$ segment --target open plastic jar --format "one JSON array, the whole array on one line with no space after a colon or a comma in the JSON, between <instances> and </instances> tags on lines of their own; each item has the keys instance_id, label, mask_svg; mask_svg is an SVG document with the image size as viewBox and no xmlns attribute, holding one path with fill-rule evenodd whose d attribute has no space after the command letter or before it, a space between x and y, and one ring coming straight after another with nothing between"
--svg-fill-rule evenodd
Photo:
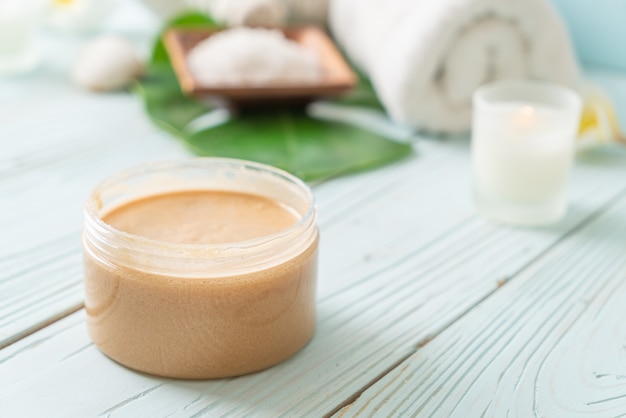
<instances>
[{"instance_id":1,"label":"open plastic jar","mask_svg":"<svg viewBox=\"0 0 626 418\"><path fill-rule=\"evenodd\" d=\"M293 355L309 341L314 331L318 234L314 201L311 191L302 181L280 170L260 164L230 159L197 158L179 161L146 164L120 173L106 180L96 188L86 202L83 239L87 323L91 340L109 357L133 369L168 377L199 379L241 375L269 367ZM297 221L290 226L272 234L238 242L199 244L159 241L119 230L102 220L111 212L141 199L188 191L223 191L259 196L277 202L297 214ZM148 216L143 222L152 222Z\"/></svg>"}]
</instances>

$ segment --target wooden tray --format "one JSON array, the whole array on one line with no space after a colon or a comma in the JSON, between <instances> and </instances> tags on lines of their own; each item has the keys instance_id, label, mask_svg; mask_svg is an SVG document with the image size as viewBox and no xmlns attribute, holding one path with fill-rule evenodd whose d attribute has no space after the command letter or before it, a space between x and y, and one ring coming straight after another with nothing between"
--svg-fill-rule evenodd
<instances>
[{"instance_id":1,"label":"wooden tray","mask_svg":"<svg viewBox=\"0 0 626 418\"><path fill-rule=\"evenodd\" d=\"M319 55L323 73L323 77L319 83L302 85L298 84L275 84L264 86L203 86L198 83L189 70L186 57L189 52L196 44L219 31L207 29L174 29L167 31L164 35L164 42L183 92L191 96L202 98L214 96L220 96L236 103L278 101L292 101L307 100L322 96L335 96L347 92L355 86L357 78L332 41L321 29L311 26L306 27L286 28L281 29L287 38L292 40L307 48L314 50Z\"/></svg>"}]
</instances>

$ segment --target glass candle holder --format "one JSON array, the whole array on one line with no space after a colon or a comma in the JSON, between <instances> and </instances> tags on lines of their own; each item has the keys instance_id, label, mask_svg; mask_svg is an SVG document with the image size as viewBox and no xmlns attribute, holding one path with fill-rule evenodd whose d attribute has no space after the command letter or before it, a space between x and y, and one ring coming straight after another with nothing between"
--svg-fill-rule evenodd
<instances>
[{"instance_id":1,"label":"glass candle holder","mask_svg":"<svg viewBox=\"0 0 626 418\"><path fill-rule=\"evenodd\" d=\"M314 332L318 234L314 201L311 191L302 181L278 169L246 161L210 158L195 158L186 160L147 164L124 171L106 180L95 189L86 204L83 236L85 299L89 335L98 348L109 357L131 368L153 374L177 378L199 379L235 376L267 368L293 355L309 341ZM147 198L192 192L247 194L269 199L297 214L295 224L273 233L242 241L209 243L168 242L118 230L103 220L111 212ZM141 223L163 229L162 218L144 214ZM177 219L181 216L168 211L165 216ZM183 226L196 219L180 219ZM211 212L200 215L211 219ZM226 230L233 225L219 225ZM196 205L197 200L185 205Z\"/></svg>"},{"instance_id":2,"label":"glass candle holder","mask_svg":"<svg viewBox=\"0 0 626 418\"><path fill-rule=\"evenodd\" d=\"M566 88L546 82L534 81L500 81L480 87L473 95L472 158L474 199L478 212L494 220L506 223L534 226L550 224L559 220L565 215L567 206L566 189L567 178L574 158L576 137L582 106L581 98L574 92Z\"/></svg>"}]
</instances>

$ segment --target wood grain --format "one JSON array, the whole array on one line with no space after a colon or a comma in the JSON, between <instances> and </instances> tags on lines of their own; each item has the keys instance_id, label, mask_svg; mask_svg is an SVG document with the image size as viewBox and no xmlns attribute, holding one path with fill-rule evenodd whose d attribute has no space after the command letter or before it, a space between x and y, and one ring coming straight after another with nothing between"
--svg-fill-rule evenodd
<instances>
[{"instance_id":1,"label":"wood grain","mask_svg":"<svg viewBox=\"0 0 626 418\"><path fill-rule=\"evenodd\" d=\"M322 234L322 243L318 329L313 341L295 357L267 371L234 379L200 382L172 381L135 373L117 365L104 357L89 343L80 314L73 315L0 351L0 413L13 414L18 411L32 415L129 416L202 416L227 415L286 416L325 415L335 410L443 330L501 288L502 284L530 266L549 249L561 246L565 235L599 213L607 203L624 193L626 182L624 158L599 156L579 166L572 178L572 210L562 223L552 228L537 230L519 229L494 225L472 215L466 166L468 148L451 143L424 143L422 158L388 169L383 174L349 178L319 187ZM440 170L429 168L431 175L414 175L431 151L445 160L438 163ZM86 399L78 404L72 401L77 392ZM380 199L367 198L367 188ZM38 402L24 403L24 394ZM53 383L65 381L62 387Z\"/></svg>"},{"instance_id":2,"label":"wood grain","mask_svg":"<svg viewBox=\"0 0 626 418\"><path fill-rule=\"evenodd\" d=\"M105 177L119 170L145 161L176 158L189 155L182 145L158 131L147 121L139 103L126 93L95 97L74 92L56 104L55 112L45 113L43 108L33 110L24 103L22 113L34 111L39 121L36 125L20 119L0 126L0 137L21 136L24 140L6 143L0 156L0 274L0 347L6 346L45 324L74 310L82 303L82 268L80 250L80 231L82 227L82 205L90 190ZM463 157L434 148L419 166L404 164L388 171L378 171L339 180L334 186L320 186L316 194L320 208L320 225L336 222L342 213L372 197L371 190L388 189L402 177L417 181L432 174L428 173L448 154L449 161L439 169L444 170ZM353 252L345 251L345 262L359 263L363 249L357 246ZM436 227L450 227L442 220ZM372 179L377 179L377 185L372 188ZM452 179L457 184L463 177ZM344 243L350 237L342 236Z\"/></svg>"},{"instance_id":3,"label":"wood grain","mask_svg":"<svg viewBox=\"0 0 626 418\"><path fill-rule=\"evenodd\" d=\"M0 124L0 138L21 138L3 143L0 160L0 347L7 345L47 323L82 306L82 267L80 247L80 233L82 226L82 206L90 190L105 177L121 169L149 160L168 159L189 155L180 144L158 131L147 121L139 104L129 94L115 94L102 97L73 93L58 101L51 112L29 107L27 103L0 107L0 109L22 107L20 114L37 115L38 124L29 119L17 118L10 123Z\"/></svg>"},{"instance_id":4,"label":"wood grain","mask_svg":"<svg viewBox=\"0 0 626 418\"><path fill-rule=\"evenodd\" d=\"M386 416L519 417L523 416L556 417L613 417L626 415L626 329L622 321L626 315L626 192L621 199L523 272L514 281L449 328L370 388L344 412L342 416Z\"/></svg>"},{"instance_id":5,"label":"wood grain","mask_svg":"<svg viewBox=\"0 0 626 418\"><path fill-rule=\"evenodd\" d=\"M581 160L570 180L571 208L566 220L550 228L531 230L494 225L474 215L470 195L468 140L422 140L417 158L383 169L315 186L322 232L317 333L310 345L295 357L269 370L240 378L198 382L169 380L130 371L103 356L88 340L82 311L70 314L82 301L79 246L82 202L91 188L105 176L139 162L189 155L178 143L154 129L145 118L139 104L126 93L94 96L70 88L65 77L73 54L46 41L46 49L56 60L39 76L0 84L0 344L10 345L0 350L0 417L149 416L323 416L346 406L345 415L400 413L442 416L447 414L487 416L617 416L625 413L624 362L624 191L626 184L626 154L613 149L594 153ZM607 79L606 84L626 98L626 77ZM57 57L62 55L65 67L57 67Z\"/></svg>"}]
</instances>

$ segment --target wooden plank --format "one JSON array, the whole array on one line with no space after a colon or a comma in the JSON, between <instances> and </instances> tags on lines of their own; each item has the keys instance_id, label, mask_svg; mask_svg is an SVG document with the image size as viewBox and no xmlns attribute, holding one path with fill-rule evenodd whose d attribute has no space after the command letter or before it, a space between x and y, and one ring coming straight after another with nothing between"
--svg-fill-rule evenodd
<instances>
[{"instance_id":1,"label":"wooden plank","mask_svg":"<svg viewBox=\"0 0 626 418\"><path fill-rule=\"evenodd\" d=\"M94 416L152 416L237 415L278 416L324 415L333 411L468 311L552 247L559 244L565 234L599 211L605 204L623 193L626 186L626 158L615 153L593 156L577 168L572 178L572 209L563 222L551 228L535 230L496 226L472 215L467 173L468 150L453 143L424 143L424 155L431 149L447 154L430 176L411 175L427 157L390 168L397 175L381 176L389 187L380 188L373 173L371 187L381 191L381 199L367 199L361 204L353 204L363 193L359 178L341 180L346 191L354 183L356 195L348 194L334 203L321 199L320 206L342 211L341 217L327 216L323 224L318 328L314 340L295 357L267 371L234 379L198 382L173 381L132 372L109 361L89 344L80 314L73 315L0 351L0 415L30 414ZM83 401L75 402L78 393Z\"/></svg>"},{"instance_id":2,"label":"wooden plank","mask_svg":"<svg viewBox=\"0 0 626 418\"><path fill-rule=\"evenodd\" d=\"M89 191L101 178L119 169L142 161L188 155L179 144L157 131L145 117L141 104L127 93L92 94L69 84L70 68L84 39L51 33L40 40L42 55L41 68L29 75L0 79L0 220L0 348L82 306L82 280L79 245L83 202ZM138 2L125 2L117 16L107 22L107 31L129 35L143 51L158 26L143 10ZM127 16L133 21L129 31L122 27Z\"/></svg>"},{"instance_id":3,"label":"wooden plank","mask_svg":"<svg viewBox=\"0 0 626 418\"><path fill-rule=\"evenodd\" d=\"M90 190L103 178L123 168L146 161L176 158L190 155L181 144L157 130L147 119L139 100L125 92L95 94L81 90L69 83L70 68L84 39L51 33L41 38L42 67L32 74L0 80L0 217L0 348L83 306L82 273L80 246L80 232L82 225L82 205ZM159 26L154 17L146 13L138 1L120 3L120 12L106 23L107 33L122 33L133 41L143 56L148 53L148 44Z\"/></svg>"},{"instance_id":4,"label":"wooden plank","mask_svg":"<svg viewBox=\"0 0 626 418\"><path fill-rule=\"evenodd\" d=\"M78 96L57 105L59 111L47 116L42 114L36 126L18 123L0 128L0 135L10 136L22 131L26 140L6 149L0 159L0 200L2 211L0 219L0 330L0 347L7 345L56 318L76 309L82 302L82 281L79 245L83 203L91 188L106 176L122 168L146 161L189 155L180 144L157 131L147 122L137 101L127 95L116 94L97 100L90 96ZM374 201L370 192L381 189L385 192L393 190L393 185L422 180L438 173L434 168L445 169L466 156L457 153L456 158L449 152L433 147L418 163L408 162L390 170L383 170L339 180L332 186L321 185L316 192L320 209L320 225L332 224L341 214ZM360 246L349 246L354 251L345 251L342 257L347 262L358 263L363 252ZM442 227L449 227L445 218L429 228L435 236ZM77 115L82 124L70 124ZM75 108L81 109L78 115L69 111ZM463 181L463 177L457 177L453 182Z\"/></svg>"},{"instance_id":5,"label":"wooden plank","mask_svg":"<svg viewBox=\"0 0 626 418\"><path fill-rule=\"evenodd\" d=\"M119 170L146 161L167 159L190 155L180 144L155 129L146 119L139 103L127 94L116 94L97 99L91 96L77 97L67 101L60 100L51 114L38 114L38 123L34 125L30 119L0 126L0 137L18 137L24 140L9 142L0 156L0 299L0 347L8 344L54 319L76 309L82 304L82 268L80 248L80 231L82 227L82 206L91 189L105 177ZM29 113L27 109L22 109L21 114Z\"/></svg>"},{"instance_id":6,"label":"wooden plank","mask_svg":"<svg viewBox=\"0 0 626 418\"><path fill-rule=\"evenodd\" d=\"M434 339L365 392L351 405L342 412L342 416L455 416L507 417L511 416L580 417L613 417L626 415L626 329L623 322L626 313L626 192L619 201L524 272L512 282Z\"/></svg>"},{"instance_id":7,"label":"wooden plank","mask_svg":"<svg viewBox=\"0 0 626 418\"><path fill-rule=\"evenodd\" d=\"M93 94L69 86L66 75L80 42L52 36L45 39L45 52L49 55L45 70L35 76L0 81L0 221L0 348L7 345L77 308L82 302L82 288L79 241L82 222L82 205L90 190L103 178L123 168L145 161L173 158L190 155L181 144L160 132L148 121L137 98L125 93ZM359 191L366 187L372 176L391 181L399 173L392 170L388 175L382 171L338 182ZM321 212L321 224L325 215L338 211L351 202L343 197ZM324 206L324 191L318 197L320 206ZM427 163L416 174L426 171L431 164ZM355 192L353 202L359 199Z\"/></svg>"}]
</instances>

